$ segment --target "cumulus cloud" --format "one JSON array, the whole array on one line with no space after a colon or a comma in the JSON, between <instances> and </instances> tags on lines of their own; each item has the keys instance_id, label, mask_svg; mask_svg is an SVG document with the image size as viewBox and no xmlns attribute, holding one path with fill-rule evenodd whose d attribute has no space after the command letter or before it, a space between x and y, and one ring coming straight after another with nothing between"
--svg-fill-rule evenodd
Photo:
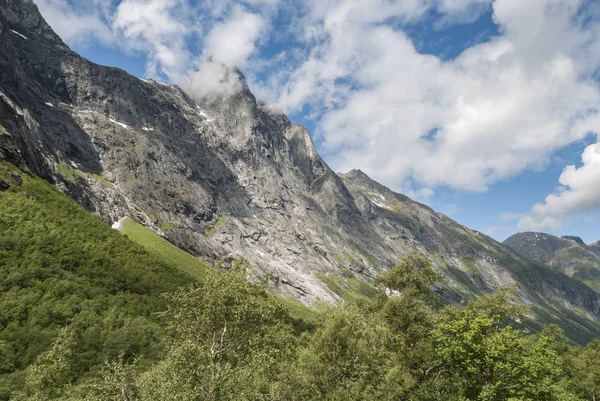
<instances>
[{"instance_id":1,"label":"cumulus cloud","mask_svg":"<svg viewBox=\"0 0 600 401\"><path fill-rule=\"evenodd\" d=\"M195 100L199 102L206 101L210 102L221 96L226 97L230 96L240 91L243 87L243 83L240 75L237 69L233 69L222 63L209 59L201 64L198 68L190 77L185 87L188 94Z\"/></svg>"},{"instance_id":2,"label":"cumulus cloud","mask_svg":"<svg viewBox=\"0 0 600 401\"><path fill-rule=\"evenodd\" d=\"M35 0L36 4L47 21L62 39L69 43L84 43L96 40L108 45L114 41L114 37L108 23L103 16L104 4L98 1L85 2L77 7L73 7L67 0Z\"/></svg>"},{"instance_id":3,"label":"cumulus cloud","mask_svg":"<svg viewBox=\"0 0 600 401\"><path fill-rule=\"evenodd\" d=\"M191 96L197 100L209 100L219 96L228 96L237 92L243 87L237 69L244 69L249 58L256 50L256 42L265 24L262 17L246 10L240 6L236 6L226 20L214 25L205 40L202 61L197 70L190 77L187 88Z\"/></svg>"},{"instance_id":4,"label":"cumulus cloud","mask_svg":"<svg viewBox=\"0 0 600 401\"><path fill-rule=\"evenodd\" d=\"M192 56L188 50L186 40L190 32L190 22L180 16L190 13L187 2L183 0L122 0L117 8L112 19L112 27L119 35L124 45L132 49L146 51L148 61L146 75L152 77L166 76L171 82L183 82L187 74L187 70Z\"/></svg>"},{"instance_id":5,"label":"cumulus cloud","mask_svg":"<svg viewBox=\"0 0 600 401\"><path fill-rule=\"evenodd\" d=\"M525 170L543 168L556 150L584 137L600 103L600 95L588 65L597 65L597 20L584 18L580 2L572 0L496 0L493 4L494 18L502 33L488 42L472 46L455 59L446 61L431 55L420 54L402 29L388 22L393 15L402 20L417 18L427 9L425 2L405 2L404 7L380 13L374 0L370 2L339 2L330 9L319 5L322 22L310 29L316 42L306 61L294 70L282 87L279 102L291 111L300 110L306 103L323 112L317 131L327 158L336 169L342 171L359 168L392 187L401 188L410 179L417 187L432 188L445 185L460 190L483 191L496 181L514 176ZM384 2L382 9L393 7L394 2ZM465 7L455 9L471 12L466 1Z\"/></svg>"},{"instance_id":6,"label":"cumulus cloud","mask_svg":"<svg viewBox=\"0 0 600 401\"><path fill-rule=\"evenodd\" d=\"M582 154L582 166L578 168L573 165L567 166L563 171L559 179L561 185L556 193L547 196L544 203L534 205L530 215L521 219L519 225L519 230L546 231L553 231L559 227L564 216L592 211L600 208L600 152L600 142L587 147Z\"/></svg>"},{"instance_id":7,"label":"cumulus cloud","mask_svg":"<svg viewBox=\"0 0 600 401\"><path fill-rule=\"evenodd\" d=\"M227 65L234 65L240 67L244 67L248 57L255 51L255 43L264 25L264 21L259 15L249 12L238 6L239 7L235 7L231 15L226 21L214 25L205 42L204 53L214 59Z\"/></svg>"}]
</instances>

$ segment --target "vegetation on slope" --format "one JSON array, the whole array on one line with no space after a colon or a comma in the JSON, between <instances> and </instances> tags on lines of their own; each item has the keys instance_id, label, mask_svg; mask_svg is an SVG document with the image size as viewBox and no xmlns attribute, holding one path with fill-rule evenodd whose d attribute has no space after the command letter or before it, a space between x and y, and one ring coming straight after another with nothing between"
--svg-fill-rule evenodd
<instances>
[{"instance_id":1,"label":"vegetation on slope","mask_svg":"<svg viewBox=\"0 0 600 401\"><path fill-rule=\"evenodd\" d=\"M600 395L600 341L594 340L586 348L571 347L559 328L551 325L535 335L519 328L528 311L514 302L514 292L506 289L464 304L443 306L431 288L440 278L427 259L414 253L375 280L376 287L362 287L352 280L333 280L328 276L323 277L344 296L344 302L318 315L297 311L312 320L303 326L289 316L290 302L268 294L264 286L248 284L241 268L229 273L215 272L139 225L127 224L126 232L144 247L111 229L44 182L2 164L0 179L12 185L0 195L0 399L25 400L371 400L594 400Z\"/></svg>"},{"instance_id":2,"label":"vegetation on slope","mask_svg":"<svg viewBox=\"0 0 600 401\"><path fill-rule=\"evenodd\" d=\"M125 219L122 223L121 232L127 236L131 240L143 246L148 252L161 260L168 265L194 278L198 281L202 281L211 270L213 270L210 266L177 247L158 235L148 228L130 219ZM313 308L306 307L305 305L294 299L279 297L279 301L283 304L289 316L288 318L295 328L298 333L310 330L317 325L319 312L328 308L328 304L320 303ZM244 264L241 260L237 262Z\"/></svg>"},{"instance_id":3,"label":"vegetation on slope","mask_svg":"<svg viewBox=\"0 0 600 401\"><path fill-rule=\"evenodd\" d=\"M78 351L73 331L65 329L49 349L28 368L24 387L14 395L14 400L246 400L492 400L592 400L599 395L600 342L594 341L585 348L571 349L560 329L553 325L535 336L515 328L510 323L524 317L527 308L513 303L514 292L506 289L463 305L441 307L430 287L440 277L432 270L428 259L412 254L377 280L380 285L400 294L391 297L380 291L375 299L347 303L324 314L317 330L298 337L286 322L286 311L282 304L261 287L247 284L246 278L235 273L209 273L201 283L178 290L166 297L169 305L161 317L166 328L165 345L160 362L144 366L121 357L106 361L101 377L93 381L73 383L71 374Z\"/></svg>"},{"instance_id":4,"label":"vegetation on slope","mask_svg":"<svg viewBox=\"0 0 600 401\"><path fill-rule=\"evenodd\" d=\"M0 400L7 400L10 392L21 386L25 370L41 353L47 350L64 327L69 327L73 333L77 351L73 356L72 379L94 375L104 359L111 359L121 354L126 358L141 355L150 360L158 356L162 347L163 330L154 312L164 309L166 302L158 294L171 291L189 282L189 278L109 227L44 181L29 176L6 164L0 164L0 179L11 185L9 189L0 193Z\"/></svg>"},{"instance_id":5,"label":"vegetation on slope","mask_svg":"<svg viewBox=\"0 0 600 401\"><path fill-rule=\"evenodd\" d=\"M202 280L211 268L210 266L174 245L158 235L146 227L128 218L122 222L121 232L126 235L133 241L143 246L147 251L160 259L166 264L175 269L177 269L190 276L198 280Z\"/></svg>"}]
</instances>

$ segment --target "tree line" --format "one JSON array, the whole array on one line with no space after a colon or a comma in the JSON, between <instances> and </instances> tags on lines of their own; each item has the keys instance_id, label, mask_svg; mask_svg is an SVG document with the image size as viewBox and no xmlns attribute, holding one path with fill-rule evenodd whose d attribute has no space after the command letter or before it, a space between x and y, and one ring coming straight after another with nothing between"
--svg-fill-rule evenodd
<instances>
[{"instance_id":1,"label":"tree line","mask_svg":"<svg viewBox=\"0 0 600 401\"><path fill-rule=\"evenodd\" d=\"M40 355L27 371L26 386L14 396L13 400L235 400L580 400L595 400L600 394L600 341L594 340L585 348L572 347L558 327L552 325L536 335L518 327L529 311L524 305L516 303L514 289L504 289L461 305L442 306L430 286L441 278L432 268L429 260L418 254L410 254L395 267L375 278L379 291L374 299L343 303L322 314L318 328L298 336L287 320L285 307L262 286L248 284L242 274L213 272L201 283L179 289L165 296L168 305L160 318L166 329L167 344L159 361L147 366L123 355L105 362L102 372L94 381L73 385L71 372L73 356L77 351L78 334L73 329L65 328L49 350Z\"/></svg>"}]
</instances>

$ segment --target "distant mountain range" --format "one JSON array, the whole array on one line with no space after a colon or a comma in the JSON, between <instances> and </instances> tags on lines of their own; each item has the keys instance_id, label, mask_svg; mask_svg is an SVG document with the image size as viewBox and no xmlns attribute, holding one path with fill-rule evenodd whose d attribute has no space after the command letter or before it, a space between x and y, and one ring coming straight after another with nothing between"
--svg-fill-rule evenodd
<instances>
[{"instance_id":1,"label":"distant mountain range","mask_svg":"<svg viewBox=\"0 0 600 401\"><path fill-rule=\"evenodd\" d=\"M565 236L559 237L542 233L526 232L516 234L505 240L504 244L508 246L521 255L551 267L574 278L582 281L600 294L600 240L586 245L581 238L574 236Z\"/></svg>"},{"instance_id":2,"label":"distant mountain range","mask_svg":"<svg viewBox=\"0 0 600 401\"><path fill-rule=\"evenodd\" d=\"M232 97L196 102L181 88L131 76L124 71L95 64L74 53L48 26L31 0L0 0L0 158L48 181L108 224L129 216L193 255L226 268L233 260L243 258L253 266L253 275L268 281L274 290L313 306L318 302L334 303L391 265L413 249L427 255L445 278L436 290L451 303L493 291L504 286L518 286L521 299L533 307L532 325L553 321L569 329L573 338L588 338L600 335L600 306L597 293L598 243L586 245L576 240L526 233L511 237L502 244L379 184L359 170L337 175L319 156L308 131L256 99L237 70L243 90Z\"/></svg>"}]
</instances>

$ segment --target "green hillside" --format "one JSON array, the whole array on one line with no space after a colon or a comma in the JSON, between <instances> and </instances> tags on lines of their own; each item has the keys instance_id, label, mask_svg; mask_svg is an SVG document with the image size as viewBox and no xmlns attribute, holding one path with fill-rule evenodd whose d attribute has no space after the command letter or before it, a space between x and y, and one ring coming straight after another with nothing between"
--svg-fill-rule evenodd
<instances>
[{"instance_id":1,"label":"green hillside","mask_svg":"<svg viewBox=\"0 0 600 401\"><path fill-rule=\"evenodd\" d=\"M0 167L0 180L10 184L10 189L0 192L0 400L7 400L10 392L21 387L25 368L32 363L41 352L47 350L63 327L69 326L76 332L78 351L73 373L74 378L93 376L103 360L123 353L127 359L142 354L147 361L156 358L162 347L162 330L155 313L165 307L165 300L159 295L191 282L190 278L159 257L151 255L142 247L115 231L44 181L21 172L4 162Z\"/></svg>"},{"instance_id":2,"label":"green hillside","mask_svg":"<svg viewBox=\"0 0 600 401\"><path fill-rule=\"evenodd\" d=\"M155 233L153 231L131 219L127 218L122 223L121 232L129 237L133 241L141 245L150 253L157 257L172 268L177 269L190 276L198 280L203 279L211 267L210 266L177 247Z\"/></svg>"},{"instance_id":3,"label":"green hillside","mask_svg":"<svg viewBox=\"0 0 600 401\"><path fill-rule=\"evenodd\" d=\"M72 373L72 381L89 380L98 376L103 361L122 355L124 359L141 358L142 366L157 358L163 347L164 332L156 313L164 309L167 302L161 295L205 278L212 268L131 219L123 221L122 234L111 228L43 180L26 174L7 163L0 163L0 180L11 187L0 192L0 400L8 400L11 393L23 386L27 368L43 352L48 350L63 328L68 327L75 332L77 351ZM279 299L289 315L287 319L299 331L314 328L318 320L318 312L290 299Z\"/></svg>"}]
</instances>

